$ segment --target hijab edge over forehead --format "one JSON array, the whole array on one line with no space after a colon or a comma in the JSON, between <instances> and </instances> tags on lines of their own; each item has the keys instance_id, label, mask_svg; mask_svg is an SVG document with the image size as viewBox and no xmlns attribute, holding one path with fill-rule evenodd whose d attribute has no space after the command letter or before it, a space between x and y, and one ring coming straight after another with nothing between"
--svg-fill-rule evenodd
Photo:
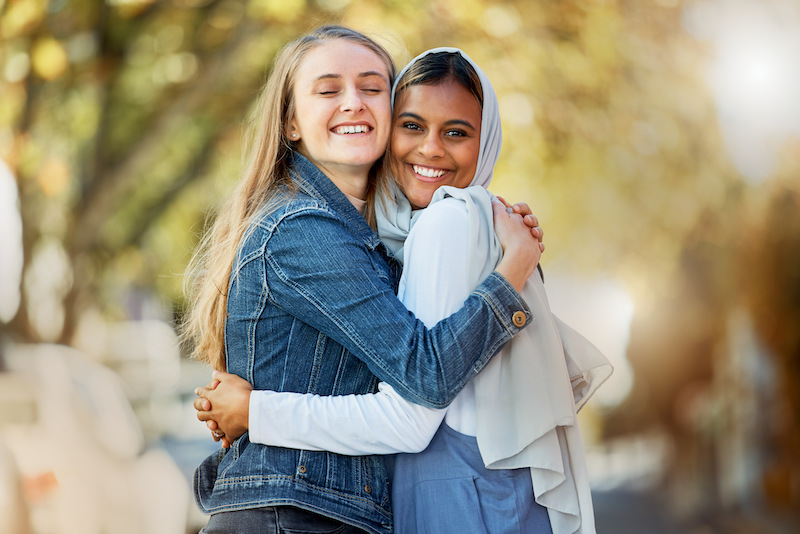
<instances>
[{"instance_id":1,"label":"hijab edge over forehead","mask_svg":"<svg viewBox=\"0 0 800 534\"><path fill-rule=\"evenodd\" d=\"M410 67L422 58L430 54L443 52L459 54L471 65L478 75L481 84L483 95L479 154L475 175L469 185L474 186L488 187L492 179L494 167L499 157L502 141L502 131L497 96L487 76L482 70L468 55L458 48L448 47L440 47L427 50L410 61L401 71L396 78L392 88L391 98L392 106L394 106L396 90L399 82Z\"/></svg>"}]
</instances>

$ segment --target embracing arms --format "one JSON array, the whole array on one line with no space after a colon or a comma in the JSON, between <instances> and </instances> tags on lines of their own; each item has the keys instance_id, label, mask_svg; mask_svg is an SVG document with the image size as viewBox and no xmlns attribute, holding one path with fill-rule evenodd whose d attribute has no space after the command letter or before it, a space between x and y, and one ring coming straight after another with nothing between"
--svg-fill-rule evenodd
<instances>
[{"instance_id":1,"label":"embracing arms","mask_svg":"<svg viewBox=\"0 0 800 534\"><path fill-rule=\"evenodd\" d=\"M199 419L208 421L209 427L216 431L218 425L232 440L249 427L250 441L269 445L314 450L326 450L342 454L380 454L400 452L418 452L427 445L444 417L444 411L421 407L404 399L389 384L381 383L377 394L371 395L320 396L262 391L250 392L250 385L237 377L223 373L215 375L215 381L207 388L198 388L199 397L195 402ZM422 216L407 243L406 263L400 297L412 312L429 327L459 309L480 280L470 280L467 271L467 223L457 205L442 203Z\"/></svg>"}]
</instances>

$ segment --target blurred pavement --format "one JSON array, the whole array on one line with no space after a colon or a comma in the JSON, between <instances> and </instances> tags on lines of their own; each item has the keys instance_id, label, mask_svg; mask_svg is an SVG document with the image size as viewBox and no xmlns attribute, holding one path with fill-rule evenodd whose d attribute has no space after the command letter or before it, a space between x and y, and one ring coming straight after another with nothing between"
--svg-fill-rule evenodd
<instances>
[{"instance_id":1,"label":"blurred pavement","mask_svg":"<svg viewBox=\"0 0 800 534\"><path fill-rule=\"evenodd\" d=\"M593 497L597 530L599 534L800 534L800 514L796 512L771 513L766 511L746 513L721 513L684 520L679 520L670 514L663 500L655 490L643 490L619 489L594 492Z\"/></svg>"}]
</instances>

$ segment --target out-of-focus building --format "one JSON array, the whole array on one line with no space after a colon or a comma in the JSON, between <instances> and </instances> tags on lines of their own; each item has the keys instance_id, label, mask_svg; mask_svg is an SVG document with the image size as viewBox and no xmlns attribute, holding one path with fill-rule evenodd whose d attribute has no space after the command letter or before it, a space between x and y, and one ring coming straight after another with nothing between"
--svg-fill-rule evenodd
<instances>
[{"instance_id":1,"label":"out-of-focus building","mask_svg":"<svg viewBox=\"0 0 800 534\"><path fill-rule=\"evenodd\" d=\"M106 352L107 360L104 364L76 349L58 345L6 345L3 355L4 371L0 373L0 486L0 508L15 508L16 514L0 514L5 522L16 521L2 532L26 534L108 534L181 534L198 531L205 521L191 498L191 471L215 444L198 426L187 432L192 420L190 401L177 387L181 374L180 354L169 350L176 338L167 324L122 324L109 330L108 340L118 349ZM203 369L188 379L194 385L202 384L206 373Z\"/></svg>"}]
</instances>

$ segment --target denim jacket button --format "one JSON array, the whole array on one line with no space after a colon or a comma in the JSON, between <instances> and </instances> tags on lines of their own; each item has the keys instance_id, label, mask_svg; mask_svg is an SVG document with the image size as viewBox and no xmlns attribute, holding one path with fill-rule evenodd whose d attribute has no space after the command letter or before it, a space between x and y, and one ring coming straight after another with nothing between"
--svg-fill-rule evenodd
<instances>
[{"instance_id":1,"label":"denim jacket button","mask_svg":"<svg viewBox=\"0 0 800 534\"><path fill-rule=\"evenodd\" d=\"M512 317L512 321L515 326L520 327L524 326L526 322L526 314L522 311L516 311Z\"/></svg>"},{"instance_id":2,"label":"denim jacket button","mask_svg":"<svg viewBox=\"0 0 800 534\"><path fill-rule=\"evenodd\" d=\"M306 473L307 468L303 465L300 465L298 468L298 472L302 473Z\"/></svg>"},{"instance_id":3,"label":"denim jacket button","mask_svg":"<svg viewBox=\"0 0 800 534\"><path fill-rule=\"evenodd\" d=\"M371 487L368 485L367 484L364 488L364 491L369 494L370 492L371 494Z\"/></svg>"}]
</instances>

